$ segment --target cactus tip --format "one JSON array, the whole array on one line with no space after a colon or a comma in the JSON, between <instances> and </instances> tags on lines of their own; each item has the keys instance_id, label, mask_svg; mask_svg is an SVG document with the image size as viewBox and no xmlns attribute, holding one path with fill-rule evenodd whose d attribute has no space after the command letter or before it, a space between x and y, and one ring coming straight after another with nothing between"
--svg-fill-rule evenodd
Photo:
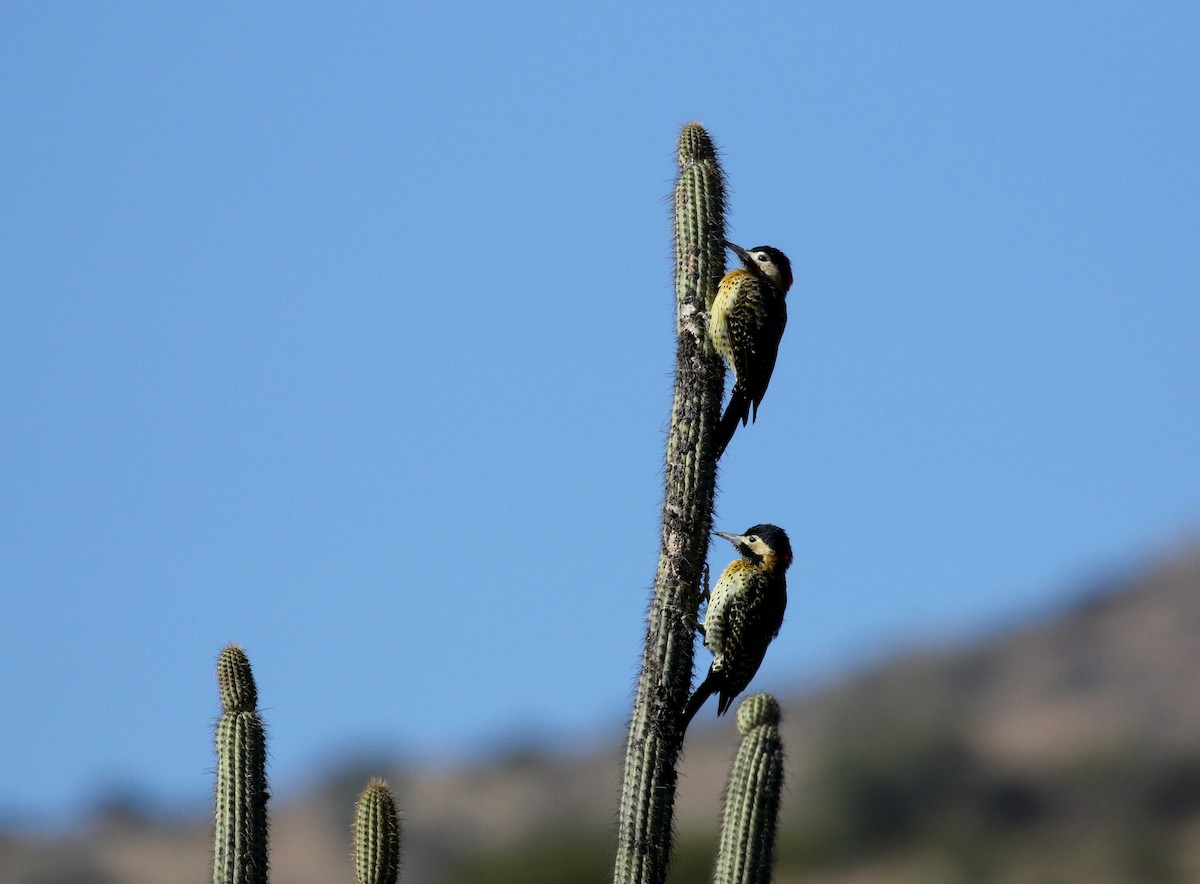
<instances>
[{"instance_id":1,"label":"cactus tip","mask_svg":"<svg viewBox=\"0 0 1200 884\"><path fill-rule=\"evenodd\" d=\"M766 726L778 726L780 719L780 711L779 704L770 693L760 693L746 697L739 705L737 712L737 727L740 735L746 736L757 727Z\"/></svg>"}]
</instances>

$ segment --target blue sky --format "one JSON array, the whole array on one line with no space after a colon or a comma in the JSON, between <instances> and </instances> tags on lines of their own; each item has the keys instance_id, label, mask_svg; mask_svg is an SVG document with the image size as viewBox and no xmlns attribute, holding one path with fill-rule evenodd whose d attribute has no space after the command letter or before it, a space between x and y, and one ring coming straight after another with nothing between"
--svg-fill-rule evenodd
<instances>
[{"instance_id":1,"label":"blue sky","mask_svg":"<svg viewBox=\"0 0 1200 884\"><path fill-rule=\"evenodd\" d=\"M796 549L788 620L754 687L821 679L906 644L981 631L1054 605L1095 578L1154 556L1200 529L1200 297L1199 8L1193 4L1015 3L989 8L935 4L430 5L21 4L9 9L0 42L0 242L0 409L0 590L4 598L0 820L66 821L117 784L164 802L203 807L210 784L215 654L230 640L248 648L272 737L273 785L287 795L340 753L365 744L418 760L456 758L525 739L557 746L622 739L658 542L662 450L674 359L668 198L678 127L700 119L723 150L734 241L783 247L796 267L788 333L757 425L738 433L722 463L717 525L731 531L765 520L788 527Z\"/></svg>"}]
</instances>

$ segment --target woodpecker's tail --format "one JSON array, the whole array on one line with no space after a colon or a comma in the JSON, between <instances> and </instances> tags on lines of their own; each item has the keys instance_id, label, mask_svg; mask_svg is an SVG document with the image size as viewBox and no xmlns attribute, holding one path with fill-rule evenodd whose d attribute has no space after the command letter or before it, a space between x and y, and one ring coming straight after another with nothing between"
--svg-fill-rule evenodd
<instances>
[{"instance_id":1,"label":"woodpecker's tail","mask_svg":"<svg viewBox=\"0 0 1200 884\"><path fill-rule=\"evenodd\" d=\"M711 669L702 683L697 687L688 702L681 721L680 728L681 735L685 733L691 721L695 715L708 699L715 692L717 679Z\"/></svg>"},{"instance_id":2,"label":"woodpecker's tail","mask_svg":"<svg viewBox=\"0 0 1200 884\"><path fill-rule=\"evenodd\" d=\"M730 441L739 423L744 427L750 418L751 401L735 386L731 394L729 402L716 430L716 458L720 458Z\"/></svg>"}]
</instances>

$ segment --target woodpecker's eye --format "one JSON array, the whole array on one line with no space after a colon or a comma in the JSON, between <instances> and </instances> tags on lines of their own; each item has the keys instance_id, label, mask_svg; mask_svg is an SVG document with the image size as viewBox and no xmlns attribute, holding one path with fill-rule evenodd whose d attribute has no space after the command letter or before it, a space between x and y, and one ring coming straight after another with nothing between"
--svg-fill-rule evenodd
<instances>
[{"instance_id":1,"label":"woodpecker's eye","mask_svg":"<svg viewBox=\"0 0 1200 884\"><path fill-rule=\"evenodd\" d=\"M748 543L755 543L759 541L758 535L749 535L747 538Z\"/></svg>"},{"instance_id":2,"label":"woodpecker's eye","mask_svg":"<svg viewBox=\"0 0 1200 884\"><path fill-rule=\"evenodd\" d=\"M764 253L759 253L755 256L760 263L766 263L770 261L769 257Z\"/></svg>"}]
</instances>

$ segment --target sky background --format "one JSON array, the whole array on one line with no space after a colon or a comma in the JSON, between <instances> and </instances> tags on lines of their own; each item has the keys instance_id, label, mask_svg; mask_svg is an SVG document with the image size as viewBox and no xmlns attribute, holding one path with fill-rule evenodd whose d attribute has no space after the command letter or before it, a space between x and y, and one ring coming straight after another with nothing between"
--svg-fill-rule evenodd
<instances>
[{"instance_id":1,"label":"sky background","mask_svg":"<svg viewBox=\"0 0 1200 884\"><path fill-rule=\"evenodd\" d=\"M367 747L419 762L451 761L525 742L559 748L623 740L657 554L663 447L675 357L669 198L679 126L699 119L722 148L734 242L784 248L795 266L788 331L757 425L737 433L721 465L717 527L736 532L763 520L787 527L796 549L787 622L753 687L767 691L820 682L902 647L983 633L1037 614L1200 533L1200 53L1200 5L1042 2L1000 4L405 4L8 4L0 37L0 587L4 613L0 660L0 823L65 825L116 788L174 807L203 809L211 787L215 655L231 640L248 649L271 734L272 786L287 796L344 753ZM720 570L732 551L718 541L709 559Z\"/></svg>"}]
</instances>

